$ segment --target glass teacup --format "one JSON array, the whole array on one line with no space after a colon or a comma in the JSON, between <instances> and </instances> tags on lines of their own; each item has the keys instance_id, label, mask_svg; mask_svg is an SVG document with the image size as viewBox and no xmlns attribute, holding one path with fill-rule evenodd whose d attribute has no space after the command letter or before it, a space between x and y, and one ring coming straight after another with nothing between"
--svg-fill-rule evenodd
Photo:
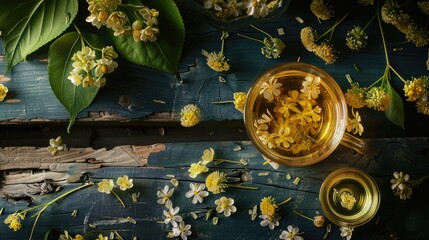
<instances>
[{"instance_id":1,"label":"glass teacup","mask_svg":"<svg viewBox=\"0 0 429 240\"><path fill-rule=\"evenodd\" d=\"M348 227L358 227L368 222L375 216L380 204L380 193L377 185L373 179L364 171L354 168L348 168L350 167L336 170L327 176L320 188L319 197L323 211L327 218L336 225Z\"/></svg>"},{"instance_id":2,"label":"glass teacup","mask_svg":"<svg viewBox=\"0 0 429 240\"><path fill-rule=\"evenodd\" d=\"M295 62L277 65L258 76L252 85L247 95L244 113L244 120L247 133L257 149L267 158L278 163L290 166L304 166L316 163L322 160L332 153L340 143L351 148L360 153L365 152L366 146L363 141L344 132L347 122L347 106L342 91L334 79L328 73L310 64ZM309 82L318 83L319 94L313 94L303 90L303 81Z\"/></svg>"}]
</instances>

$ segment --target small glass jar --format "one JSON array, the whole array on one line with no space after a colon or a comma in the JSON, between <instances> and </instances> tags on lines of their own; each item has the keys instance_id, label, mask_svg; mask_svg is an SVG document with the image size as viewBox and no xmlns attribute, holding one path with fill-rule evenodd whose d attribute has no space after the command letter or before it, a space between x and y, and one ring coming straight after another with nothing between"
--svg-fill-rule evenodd
<instances>
[{"instance_id":1,"label":"small glass jar","mask_svg":"<svg viewBox=\"0 0 429 240\"><path fill-rule=\"evenodd\" d=\"M333 152L340 143L341 143L361 153L366 152L366 146L363 141L345 133L347 121L347 107L344 96L342 91L334 79L327 73L321 69L309 64L297 62L281 64L269 69L257 77L248 92L244 112L244 120L247 133L250 139L258 150L267 158L278 163L290 166L305 166L316 163L324 159ZM296 146L290 148L266 143L265 136L261 136L261 133L268 134L269 138L274 136L269 134L279 135L276 131L275 123L270 127L263 126L259 123L265 122L270 120L284 123L286 121L292 122L293 119L287 119L286 114L279 116L279 109L289 95L289 91L294 90L300 92L304 80L309 76L312 78L320 78L320 83L319 87L320 93L317 98L311 101L316 101L321 110L319 114L321 118L317 125L315 124L311 135L307 139L308 144L306 149L297 153L293 150ZM282 86L278 89L281 93L272 100L267 100L264 96L263 89L269 85L274 83L273 79ZM301 130L307 126L302 127L293 125L288 129L294 132L295 136L309 134ZM297 144L297 141L291 141L290 145ZM295 105L299 108L299 103Z\"/></svg>"},{"instance_id":2,"label":"small glass jar","mask_svg":"<svg viewBox=\"0 0 429 240\"><path fill-rule=\"evenodd\" d=\"M362 170L347 167L336 170L327 176L327 177L322 184L319 193L319 197L322 209L327 218L333 223L339 226L350 227L358 227L370 221L376 214L380 204L380 193L377 185L372 177Z\"/></svg>"}]
</instances>

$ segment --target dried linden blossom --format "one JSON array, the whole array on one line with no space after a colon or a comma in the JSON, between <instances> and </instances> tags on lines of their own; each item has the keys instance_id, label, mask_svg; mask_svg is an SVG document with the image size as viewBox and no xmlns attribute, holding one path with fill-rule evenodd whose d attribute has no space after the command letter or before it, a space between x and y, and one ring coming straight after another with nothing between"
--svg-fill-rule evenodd
<instances>
[{"instance_id":1,"label":"dried linden blossom","mask_svg":"<svg viewBox=\"0 0 429 240\"><path fill-rule=\"evenodd\" d=\"M52 156L56 155L57 153L66 149L66 145L62 143L62 137L60 136L56 138L57 139L51 138L49 142L50 146L47 147L47 151L51 153Z\"/></svg>"},{"instance_id":2,"label":"dried linden blossom","mask_svg":"<svg viewBox=\"0 0 429 240\"><path fill-rule=\"evenodd\" d=\"M222 52L214 52L208 53L207 51L203 50L202 51L202 55L206 57L207 63L208 66L212 69L217 72L225 72L230 70L230 66L228 62L228 58L227 60Z\"/></svg>"},{"instance_id":3,"label":"dried linden blossom","mask_svg":"<svg viewBox=\"0 0 429 240\"><path fill-rule=\"evenodd\" d=\"M75 235L75 237L73 237L70 235L69 234L67 231L64 231L64 234L62 234L59 236L59 240L84 240L84 237L82 235L78 234Z\"/></svg>"},{"instance_id":4,"label":"dried linden blossom","mask_svg":"<svg viewBox=\"0 0 429 240\"><path fill-rule=\"evenodd\" d=\"M313 0L311 3L310 8L311 12L319 19L324 20L329 20L333 15L332 6L327 5L323 0Z\"/></svg>"},{"instance_id":5,"label":"dried linden blossom","mask_svg":"<svg viewBox=\"0 0 429 240\"><path fill-rule=\"evenodd\" d=\"M340 232L341 237L345 238L346 240L350 240L352 236L353 230L354 232L354 228L341 226L340 228L341 234Z\"/></svg>"},{"instance_id":6,"label":"dried linden blossom","mask_svg":"<svg viewBox=\"0 0 429 240\"><path fill-rule=\"evenodd\" d=\"M352 112L353 118L348 117L348 119L346 129L347 132L353 132L353 134L359 134L359 136L361 136L364 130L363 126L361 123L361 118L358 112L359 111L353 111L353 108L351 112Z\"/></svg>"},{"instance_id":7,"label":"dried linden blossom","mask_svg":"<svg viewBox=\"0 0 429 240\"><path fill-rule=\"evenodd\" d=\"M243 113L244 111L244 106L246 101L247 95L245 92L237 92L233 93L233 94L235 109Z\"/></svg>"},{"instance_id":8,"label":"dried linden blossom","mask_svg":"<svg viewBox=\"0 0 429 240\"><path fill-rule=\"evenodd\" d=\"M364 31L360 26L355 26L347 33L346 40L346 44L350 49L358 51L366 46L366 41L368 38L367 34Z\"/></svg>"},{"instance_id":9,"label":"dried linden blossom","mask_svg":"<svg viewBox=\"0 0 429 240\"><path fill-rule=\"evenodd\" d=\"M0 102L2 102L6 96L8 92L8 88L2 84L0 84Z\"/></svg>"},{"instance_id":10,"label":"dried linden blossom","mask_svg":"<svg viewBox=\"0 0 429 240\"><path fill-rule=\"evenodd\" d=\"M164 220L164 224L170 224L174 227L177 227L180 222L182 221L182 217L178 215L177 215L180 209L179 207L174 207L176 208L171 207L164 210L163 209Z\"/></svg>"},{"instance_id":11,"label":"dried linden blossom","mask_svg":"<svg viewBox=\"0 0 429 240\"><path fill-rule=\"evenodd\" d=\"M389 95L385 90L384 88L380 87L373 87L367 91L366 94L366 103L367 107L374 109L378 111L384 111L389 107L391 103L391 99Z\"/></svg>"},{"instance_id":12,"label":"dried linden blossom","mask_svg":"<svg viewBox=\"0 0 429 240\"><path fill-rule=\"evenodd\" d=\"M196 105L192 104L188 104L182 108L180 113L181 117L181 125L185 127L190 127L194 126L198 123L199 123L201 117L200 114L200 110Z\"/></svg>"},{"instance_id":13,"label":"dried linden blossom","mask_svg":"<svg viewBox=\"0 0 429 240\"><path fill-rule=\"evenodd\" d=\"M203 198L208 196L209 194L209 192L205 191L204 192L205 186L204 184L194 183L189 183L190 189L185 195L188 198L192 198L192 203L194 204L203 202Z\"/></svg>"},{"instance_id":14,"label":"dried linden blossom","mask_svg":"<svg viewBox=\"0 0 429 240\"><path fill-rule=\"evenodd\" d=\"M214 194L218 194L222 192L225 192L224 188L228 187L226 183L225 183L227 180L225 173L217 171L214 171L207 176L206 179L205 183L208 190Z\"/></svg>"},{"instance_id":15,"label":"dried linden blossom","mask_svg":"<svg viewBox=\"0 0 429 240\"><path fill-rule=\"evenodd\" d=\"M277 226L279 225L279 221L282 217L277 213L278 207L290 201L291 197L282 202L278 203L276 203L274 198L272 196L266 197L265 197L261 199L259 206L261 213L262 214L258 217L262 219L260 223L260 225L264 227L267 226L272 230Z\"/></svg>"},{"instance_id":16,"label":"dried linden blossom","mask_svg":"<svg viewBox=\"0 0 429 240\"><path fill-rule=\"evenodd\" d=\"M365 89L359 87L359 84L356 82L350 82L350 88L346 91L345 96L346 104L353 108L362 108L366 106L365 95L364 96L365 90Z\"/></svg>"},{"instance_id":17,"label":"dried linden blossom","mask_svg":"<svg viewBox=\"0 0 429 240\"><path fill-rule=\"evenodd\" d=\"M223 213L224 215L224 216L228 217L233 213L237 211L237 208L233 205L234 203L234 199L230 198L227 198L223 196L219 199L216 200L215 203L217 205L216 210L218 213Z\"/></svg>"},{"instance_id":18,"label":"dried linden blossom","mask_svg":"<svg viewBox=\"0 0 429 240\"><path fill-rule=\"evenodd\" d=\"M267 108L267 114L263 113L260 119L255 120L254 124L258 138L262 143L271 149L278 148L291 151L296 154L310 149L312 142L312 138L317 132L320 125L322 109L317 104L314 97L318 96L320 92L319 86L320 84L320 78L311 76L307 76L302 84L301 94L298 90L290 90L286 92L282 92L281 83L277 83L277 79L273 77L269 81L262 84L259 94L272 103ZM274 116L270 113L274 111Z\"/></svg>"},{"instance_id":19,"label":"dried linden blossom","mask_svg":"<svg viewBox=\"0 0 429 240\"><path fill-rule=\"evenodd\" d=\"M5 224L10 226L8 227L14 231L17 231L21 229L22 225L20 220L24 220L26 216L26 212L15 212L15 213L8 215L4 221L4 225Z\"/></svg>"},{"instance_id":20,"label":"dried linden blossom","mask_svg":"<svg viewBox=\"0 0 429 240\"><path fill-rule=\"evenodd\" d=\"M412 188L409 184L409 182L410 178L408 174L404 174L401 170L401 172L394 172L393 174L394 178L392 179L391 180L391 188L394 192L396 196L400 196L398 197L402 200L410 199L411 197L412 191L413 193Z\"/></svg>"},{"instance_id":21,"label":"dried linden blossom","mask_svg":"<svg viewBox=\"0 0 429 240\"><path fill-rule=\"evenodd\" d=\"M414 102L422 99L428 91L429 85L429 77L427 76L421 76L423 77L413 78L411 79L413 80L407 80L404 86L404 93L407 98L406 100L412 102Z\"/></svg>"},{"instance_id":22,"label":"dried linden blossom","mask_svg":"<svg viewBox=\"0 0 429 240\"><path fill-rule=\"evenodd\" d=\"M268 16L270 11L279 7L280 0L201 0L204 6L204 8L211 12L220 19L225 20L232 20L247 15L256 18L264 17Z\"/></svg>"},{"instance_id":23,"label":"dried linden blossom","mask_svg":"<svg viewBox=\"0 0 429 240\"><path fill-rule=\"evenodd\" d=\"M287 231L285 230L282 231L280 236L279 237L280 239L289 240L303 240L304 238L298 235L302 234L303 233L299 233L299 229L298 227L294 227L291 225L290 224L287 228Z\"/></svg>"},{"instance_id":24,"label":"dried linden blossom","mask_svg":"<svg viewBox=\"0 0 429 240\"><path fill-rule=\"evenodd\" d=\"M193 233L189 230L191 229L191 225L190 224L186 224L184 223L186 222L182 221L175 227L173 227L172 232L172 237L179 237L183 240L187 240L188 236L189 236Z\"/></svg>"}]
</instances>

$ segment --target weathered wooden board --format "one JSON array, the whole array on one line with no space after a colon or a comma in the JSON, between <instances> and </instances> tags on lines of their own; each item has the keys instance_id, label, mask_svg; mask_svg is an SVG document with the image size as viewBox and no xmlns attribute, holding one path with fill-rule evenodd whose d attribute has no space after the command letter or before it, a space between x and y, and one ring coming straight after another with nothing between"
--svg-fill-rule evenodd
<instances>
[{"instance_id":1,"label":"weathered wooden board","mask_svg":"<svg viewBox=\"0 0 429 240\"><path fill-rule=\"evenodd\" d=\"M205 59L201 54L201 48L210 51L219 51L221 32L198 20L194 14L182 9L185 20L187 35L179 70L183 83L179 82L171 75L151 70L120 60L120 66L108 80L107 86L101 90L91 106L79 115L80 120L121 122L146 118L155 114L156 120L178 121L177 113L187 103L194 103L201 107L204 120L242 119L242 114L235 110L233 104L211 105L212 101L232 100L232 92L246 91L257 76L268 68L280 63L296 61L299 57L302 62L313 64L324 69L335 78L343 90L347 89L348 83L344 75L348 73L363 86L368 86L382 75L385 67L385 61L377 22L373 21L367 30L369 36L368 47L360 52L354 52L345 47L345 34L354 25L364 26L375 12L375 6L365 8L354 2L336 1L334 5L337 18L342 16L348 11L351 15L336 29L334 36L334 44L341 53L340 59L334 65L326 65L303 47L300 42L299 33L304 26L313 26L321 34L334 23L335 19L319 23L309 9L309 1L292 1L284 16L257 25L271 34L280 38L287 44L285 52L280 59L267 59L260 54L260 43L236 36L237 31L258 38L264 38L262 34L249 27L231 31L225 43L225 54L229 58L232 69L229 73L221 74L215 72L206 65ZM68 115L50 89L47 73L47 51L40 51L28 57L27 61L20 64L9 73L1 78L9 88L13 98L0 104L0 118L2 123L23 122L67 121ZM391 26L384 24L392 65L406 78L427 74L425 63L428 56L426 48L417 48L406 42L403 35ZM368 110L361 112L362 119L372 126L382 127L384 131L396 131L398 137L406 133L388 122L383 113ZM412 129L416 122L420 125L429 123L429 118L417 114L414 106L406 103L406 128ZM395 77L392 83L397 91L402 94L403 84ZM3 55L0 51L0 70L4 71L6 63ZM283 28L286 34L278 37L277 28ZM302 25L295 20L297 15L306 21ZM226 78L226 83L219 82L219 76ZM354 63L360 68L359 72L354 69ZM131 104L124 104L123 98L127 100ZM402 51L392 51L399 47ZM163 104L153 100L162 100Z\"/></svg>"},{"instance_id":2,"label":"weathered wooden board","mask_svg":"<svg viewBox=\"0 0 429 240\"><path fill-rule=\"evenodd\" d=\"M388 239L391 234L402 239L425 239L429 231L429 207L424 195L429 186L427 182L415 188L411 199L406 201L399 200L390 189L390 181L393 171L403 171L409 173L413 180L429 173L429 141L425 138L420 139L376 139L366 140L369 145L369 152L365 155L360 155L341 146L323 162L304 168L293 168L281 166L276 170L267 165L262 165L263 160L259 152L248 142L211 142L163 144L147 146L124 146L109 150L73 149L53 158L41 153L45 149L24 148L24 150L12 148L1 149L0 154L9 156L6 161L15 163L24 162L76 163L90 156L92 163L86 163L96 165L97 169L88 168L83 171L56 169L45 170L43 175L34 170L38 182L28 178L14 179L12 173L17 174L18 170L7 169L3 171L0 205L4 210L0 222L9 214L26 208L28 204L25 200L33 199L33 204L44 203L81 183L67 183L68 174L85 172L89 174L89 181L98 182L104 179L115 179L119 176L126 175L133 179L135 185L131 191L141 193L138 203L132 203L130 197L124 193L119 193L126 203L124 209L113 195L100 194L95 186L79 191L53 205L44 212L37 225L35 239L39 238L47 229L66 230L72 233L87 233L91 231L105 229L118 230L126 240L136 236L140 239L165 239L169 228L165 225L156 222L162 220L163 206L156 203L156 192L170 183L171 175L179 180L179 186L175 190L172 200L174 206L180 206L180 213L186 222L192 225L192 235L190 239L277 239L281 232L289 225L299 226L305 239L321 239L326 231L314 227L313 223L296 215L291 211L298 210L311 217L317 211L322 212L318 198L319 189L325 177L331 172L342 167L351 166L365 170L375 178L381 192L381 205L376 217L364 226L355 229L352 239ZM210 172L214 170L224 171L230 175L230 181L250 186L256 186L260 190L245 190L230 188L223 194L208 196L201 205L194 205L184 195L189 189L189 182L203 182L207 173L194 179L190 178L187 171L191 163L196 162L200 159L203 151L210 147L215 148L216 157L235 160L248 159L250 164L246 166L226 163L210 167ZM281 201L290 197L293 201L281 207L280 213L282 217L279 227L272 230L260 226L259 220L251 221L248 211L264 197L270 195ZM238 211L228 218L219 215L219 225L213 225L203 217L195 221L189 212L215 206L214 201L222 196L233 197ZM44 180L52 181L63 188L60 192L41 195L27 193L26 197L21 196L20 201L6 198L4 194L8 189L32 186L37 189ZM12 232L4 223L0 225L0 239L27 239L34 219L28 217L24 222L22 231ZM300 177L301 181L297 186L285 177L288 173L295 177ZM333 231L328 239L340 239L338 226L333 226ZM125 219L129 216L136 220L137 224L131 224ZM242 175L250 176L250 180L242 182ZM147 160L146 164L136 161L136 157ZM70 216L74 209L79 211L76 217ZM268 176L260 176L260 172L268 172ZM241 147L241 151L232 151L237 146ZM78 151L86 154L75 156ZM96 225L95 230L89 225Z\"/></svg>"}]
</instances>

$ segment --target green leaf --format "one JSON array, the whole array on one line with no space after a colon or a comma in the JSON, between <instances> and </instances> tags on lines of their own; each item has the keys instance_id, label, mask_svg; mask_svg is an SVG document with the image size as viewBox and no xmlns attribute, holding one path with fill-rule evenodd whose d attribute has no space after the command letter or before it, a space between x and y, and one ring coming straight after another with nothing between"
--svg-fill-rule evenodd
<instances>
[{"instance_id":1,"label":"green leaf","mask_svg":"<svg viewBox=\"0 0 429 240\"><path fill-rule=\"evenodd\" d=\"M388 119L388 120L404 129L404 109L403 102L400 96L399 95L391 85L389 81L387 80L385 85L384 87L387 92L391 98L392 102L388 109L385 110L385 114Z\"/></svg>"},{"instance_id":2,"label":"green leaf","mask_svg":"<svg viewBox=\"0 0 429 240\"><path fill-rule=\"evenodd\" d=\"M173 0L147 0L143 2L148 7L157 9L159 12L158 24L160 31L156 42L135 42L131 35L119 37L115 37L109 28L109 33L115 46L115 47L122 56L129 61L145 66L166 72L173 73L177 72L180 57L184 41L184 25L179 11Z\"/></svg>"},{"instance_id":3,"label":"green leaf","mask_svg":"<svg viewBox=\"0 0 429 240\"><path fill-rule=\"evenodd\" d=\"M50 46L48 56L49 56L48 71L51 88L56 96L70 114L70 120L68 128L68 133L73 124L78 113L87 107L88 107L95 97L99 89L98 87L92 86L85 88L72 84L68 77L73 68L72 66L73 62L71 58L73 54L82 49L82 42L78 32L72 32L64 35L59 38ZM92 34L85 34L84 36L86 41L93 47L101 49L103 46L103 42L101 38Z\"/></svg>"},{"instance_id":4,"label":"green leaf","mask_svg":"<svg viewBox=\"0 0 429 240\"><path fill-rule=\"evenodd\" d=\"M61 34L70 24L77 14L78 8L77 0L10 0L6 1L2 1L0 9L0 20L2 20L0 27L2 32L4 52L6 56L7 64L6 73L17 64L23 60L31 53L35 51Z\"/></svg>"}]
</instances>

